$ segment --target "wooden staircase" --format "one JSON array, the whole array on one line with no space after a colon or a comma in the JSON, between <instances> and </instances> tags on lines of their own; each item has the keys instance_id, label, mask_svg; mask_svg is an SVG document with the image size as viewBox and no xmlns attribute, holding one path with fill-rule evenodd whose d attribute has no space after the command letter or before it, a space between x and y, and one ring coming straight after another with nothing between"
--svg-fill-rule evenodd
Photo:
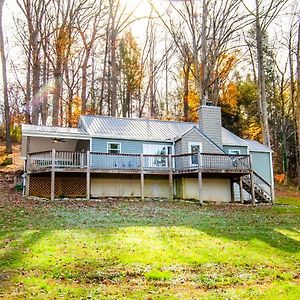
<instances>
[{"instance_id":1,"label":"wooden staircase","mask_svg":"<svg viewBox=\"0 0 300 300\"><path fill-rule=\"evenodd\" d=\"M255 201L257 203L272 203L272 186L267 182L260 176L257 173L253 172L254 187ZM250 175L247 175L243 176L243 189L251 195L251 180Z\"/></svg>"}]
</instances>

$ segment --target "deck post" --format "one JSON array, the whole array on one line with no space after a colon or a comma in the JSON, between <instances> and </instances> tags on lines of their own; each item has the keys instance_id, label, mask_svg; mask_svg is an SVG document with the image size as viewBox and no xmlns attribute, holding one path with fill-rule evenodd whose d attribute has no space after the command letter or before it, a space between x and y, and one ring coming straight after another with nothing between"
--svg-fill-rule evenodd
<instances>
[{"instance_id":1,"label":"deck post","mask_svg":"<svg viewBox=\"0 0 300 300\"><path fill-rule=\"evenodd\" d=\"M169 169L169 198L172 202L173 198L173 170L172 157L171 153L168 157Z\"/></svg>"},{"instance_id":2,"label":"deck post","mask_svg":"<svg viewBox=\"0 0 300 300\"><path fill-rule=\"evenodd\" d=\"M233 179L230 179L230 183L231 193L231 203L234 203L234 183Z\"/></svg>"},{"instance_id":3,"label":"deck post","mask_svg":"<svg viewBox=\"0 0 300 300\"><path fill-rule=\"evenodd\" d=\"M250 176L251 192L252 204L254 207L256 203L255 202L255 193L254 178L254 174L252 166L252 158L251 156L249 157L250 161Z\"/></svg>"},{"instance_id":4,"label":"deck post","mask_svg":"<svg viewBox=\"0 0 300 300\"><path fill-rule=\"evenodd\" d=\"M199 201L200 205L203 205L203 197L202 192L203 194L203 189L202 174L200 162L201 160L201 155L202 154L198 153L198 185Z\"/></svg>"},{"instance_id":5,"label":"deck post","mask_svg":"<svg viewBox=\"0 0 300 300\"><path fill-rule=\"evenodd\" d=\"M250 175L251 191L252 204L254 207L256 203L255 202L255 194L254 179L254 175L252 169Z\"/></svg>"},{"instance_id":6,"label":"deck post","mask_svg":"<svg viewBox=\"0 0 300 300\"><path fill-rule=\"evenodd\" d=\"M90 175L90 151L87 151L87 165L86 182L87 186L86 187L86 194L87 194L86 196L87 200L90 200L90 192L91 188Z\"/></svg>"},{"instance_id":7,"label":"deck post","mask_svg":"<svg viewBox=\"0 0 300 300\"><path fill-rule=\"evenodd\" d=\"M244 204L243 191L243 180L241 175L239 179L239 185L240 197L240 201L243 205Z\"/></svg>"},{"instance_id":8,"label":"deck post","mask_svg":"<svg viewBox=\"0 0 300 300\"><path fill-rule=\"evenodd\" d=\"M141 183L139 184L141 184L140 188L141 192L141 201L144 201L144 158L143 154L140 154L140 170L141 172L140 177Z\"/></svg>"},{"instance_id":9,"label":"deck post","mask_svg":"<svg viewBox=\"0 0 300 300\"><path fill-rule=\"evenodd\" d=\"M55 198L55 149L52 149L52 155L51 172L51 200L54 200Z\"/></svg>"},{"instance_id":10,"label":"deck post","mask_svg":"<svg viewBox=\"0 0 300 300\"><path fill-rule=\"evenodd\" d=\"M25 198L26 200L29 196L30 188L30 176L27 172L26 174L25 181Z\"/></svg>"},{"instance_id":11,"label":"deck post","mask_svg":"<svg viewBox=\"0 0 300 300\"><path fill-rule=\"evenodd\" d=\"M273 163L272 156L272 152L270 152L269 155L271 170L271 188L270 186L271 190L270 192L271 196L271 202L274 206L275 202L275 196L274 179Z\"/></svg>"}]
</instances>

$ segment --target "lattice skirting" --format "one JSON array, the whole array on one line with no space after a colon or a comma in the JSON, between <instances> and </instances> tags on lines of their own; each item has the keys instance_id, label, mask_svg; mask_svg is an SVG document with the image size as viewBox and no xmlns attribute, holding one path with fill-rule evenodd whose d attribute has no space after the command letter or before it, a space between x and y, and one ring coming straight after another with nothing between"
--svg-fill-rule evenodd
<instances>
[{"instance_id":1,"label":"lattice skirting","mask_svg":"<svg viewBox=\"0 0 300 300\"><path fill-rule=\"evenodd\" d=\"M55 180L55 197L63 197L61 198L70 197L72 198L77 197L86 197L86 174L63 174L56 173ZM37 175L31 175L29 182L29 196L36 196L41 197L50 198L51 192L51 174L39 174Z\"/></svg>"}]
</instances>

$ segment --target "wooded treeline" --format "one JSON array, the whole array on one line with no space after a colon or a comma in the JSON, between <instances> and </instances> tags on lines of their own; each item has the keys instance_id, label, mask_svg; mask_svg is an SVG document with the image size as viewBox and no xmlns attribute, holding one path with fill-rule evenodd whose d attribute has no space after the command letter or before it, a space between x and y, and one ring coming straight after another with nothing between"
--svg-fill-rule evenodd
<instances>
[{"instance_id":1,"label":"wooded treeline","mask_svg":"<svg viewBox=\"0 0 300 300\"><path fill-rule=\"evenodd\" d=\"M300 178L300 42L299 5L292 0L255 0L251 5L245 0L149 1L143 15L136 15L138 7L129 9L122 0L43 0L17 0L17 8L13 19L14 35L1 38L2 26L0 32L0 40L9 42L0 44L2 52L2 66L7 66L8 82L3 84L8 96L2 107L3 117L2 135L9 130L13 137L17 134L20 123L26 123L59 126L76 126L80 114L94 114L114 116L173 119L196 122L198 118L197 110L200 104L209 101L222 107L223 125L244 138L256 139L273 148L276 173L286 180ZM5 13L5 6L0 6L1 12ZM5 138L9 142L9 135Z\"/></svg>"}]
</instances>

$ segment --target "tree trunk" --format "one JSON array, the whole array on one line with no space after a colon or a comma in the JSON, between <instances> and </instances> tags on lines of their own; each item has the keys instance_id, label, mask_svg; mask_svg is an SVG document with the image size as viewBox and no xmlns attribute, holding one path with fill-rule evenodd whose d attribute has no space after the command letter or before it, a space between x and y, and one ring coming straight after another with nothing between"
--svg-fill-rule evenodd
<instances>
[{"instance_id":1,"label":"tree trunk","mask_svg":"<svg viewBox=\"0 0 300 300\"><path fill-rule=\"evenodd\" d=\"M52 113L52 126L58 126L59 124L59 113L60 103L61 83L61 76L62 78L61 69L61 63L58 58L58 60L54 72L54 89L53 94Z\"/></svg>"},{"instance_id":2,"label":"tree trunk","mask_svg":"<svg viewBox=\"0 0 300 300\"><path fill-rule=\"evenodd\" d=\"M189 107L188 103L189 89L189 85L190 67L190 62L188 61L186 61L184 67L184 84L183 101L183 107L184 121L187 122L189 118L189 113L188 109Z\"/></svg>"},{"instance_id":3,"label":"tree trunk","mask_svg":"<svg viewBox=\"0 0 300 300\"><path fill-rule=\"evenodd\" d=\"M299 156L300 150L300 24L298 21L298 33L297 50L296 55L297 53L297 92L296 103L295 112L296 116L297 132L297 142L298 154ZM300 160L298 156L297 172L297 182L299 188L300 186Z\"/></svg>"},{"instance_id":4,"label":"tree trunk","mask_svg":"<svg viewBox=\"0 0 300 300\"><path fill-rule=\"evenodd\" d=\"M258 83L257 81L258 87L258 98L259 106L261 121L263 137L263 144L267 146L267 147L271 147L270 138L268 118L267 106L265 78L264 66L263 57L263 51L262 47L263 41L263 34L260 23L260 16L259 5L258 0L256 0L256 18L255 22L256 34L256 47L257 53Z\"/></svg>"},{"instance_id":5,"label":"tree trunk","mask_svg":"<svg viewBox=\"0 0 300 300\"><path fill-rule=\"evenodd\" d=\"M155 80L154 61L154 46L152 46L150 58L150 75L149 73L150 79L150 116L156 118L157 116L157 108L155 88Z\"/></svg>"},{"instance_id":6,"label":"tree trunk","mask_svg":"<svg viewBox=\"0 0 300 300\"><path fill-rule=\"evenodd\" d=\"M169 70L169 58L167 46L167 36L165 36L165 54L166 52L165 60L165 98L166 112L166 116L169 116L169 101L168 97L169 91L169 80L168 76Z\"/></svg>"},{"instance_id":7,"label":"tree trunk","mask_svg":"<svg viewBox=\"0 0 300 300\"><path fill-rule=\"evenodd\" d=\"M0 47L1 55L2 69L3 85L3 89L4 95L3 93L4 101L5 120L6 138L6 153L12 153L12 147L10 135L10 114L9 109L8 88L7 77L6 60L4 42L3 30L3 26L2 21L4 0L0 0Z\"/></svg>"},{"instance_id":8,"label":"tree trunk","mask_svg":"<svg viewBox=\"0 0 300 300\"><path fill-rule=\"evenodd\" d=\"M96 103L95 86L95 62L94 51L92 54L92 64L91 69L92 67L91 78L91 104L90 111L92 114L96 114ZM101 99L100 100L101 102Z\"/></svg>"},{"instance_id":9,"label":"tree trunk","mask_svg":"<svg viewBox=\"0 0 300 300\"><path fill-rule=\"evenodd\" d=\"M44 55L43 64L43 82L42 101L42 106L41 115L42 125L44 125L44 127L47 123L48 113L48 90L47 85L49 77L49 63L47 60L46 54Z\"/></svg>"},{"instance_id":10,"label":"tree trunk","mask_svg":"<svg viewBox=\"0 0 300 300\"><path fill-rule=\"evenodd\" d=\"M32 124L38 124L40 111L41 111L40 91L40 73L41 69L40 65L39 48L38 42L37 39L38 37L36 35L32 37L33 41L32 42Z\"/></svg>"},{"instance_id":11,"label":"tree trunk","mask_svg":"<svg viewBox=\"0 0 300 300\"><path fill-rule=\"evenodd\" d=\"M106 83L106 87L108 87L107 82L107 64L109 52L109 29L107 25L106 31L105 50L104 56L103 67L101 83L100 97L99 110L98 112L100 116L101 115L103 114L103 109L104 97L105 81Z\"/></svg>"},{"instance_id":12,"label":"tree trunk","mask_svg":"<svg viewBox=\"0 0 300 300\"><path fill-rule=\"evenodd\" d=\"M87 50L82 66L82 80L81 97L81 102L82 100L81 108L81 112L83 115L86 114L87 106L87 70L89 54L89 50Z\"/></svg>"},{"instance_id":13,"label":"tree trunk","mask_svg":"<svg viewBox=\"0 0 300 300\"><path fill-rule=\"evenodd\" d=\"M202 105L205 105L209 99L208 98L208 91L207 60L207 19L208 13L207 4L206 0L203 0L202 25L202 29L201 50L201 61L202 77L202 81L199 81L198 85L198 89L202 90L200 96Z\"/></svg>"},{"instance_id":14,"label":"tree trunk","mask_svg":"<svg viewBox=\"0 0 300 300\"><path fill-rule=\"evenodd\" d=\"M117 108L117 71L116 52L116 35L114 31L114 28L112 28L111 37L111 108L110 115L115 117L116 116Z\"/></svg>"},{"instance_id":15,"label":"tree trunk","mask_svg":"<svg viewBox=\"0 0 300 300\"><path fill-rule=\"evenodd\" d=\"M26 74L26 85L25 104L25 122L26 124L30 124L31 123L30 110L30 105L31 87L31 75L30 77L31 71L31 55L30 50L29 48L28 53L27 69Z\"/></svg>"}]
</instances>

